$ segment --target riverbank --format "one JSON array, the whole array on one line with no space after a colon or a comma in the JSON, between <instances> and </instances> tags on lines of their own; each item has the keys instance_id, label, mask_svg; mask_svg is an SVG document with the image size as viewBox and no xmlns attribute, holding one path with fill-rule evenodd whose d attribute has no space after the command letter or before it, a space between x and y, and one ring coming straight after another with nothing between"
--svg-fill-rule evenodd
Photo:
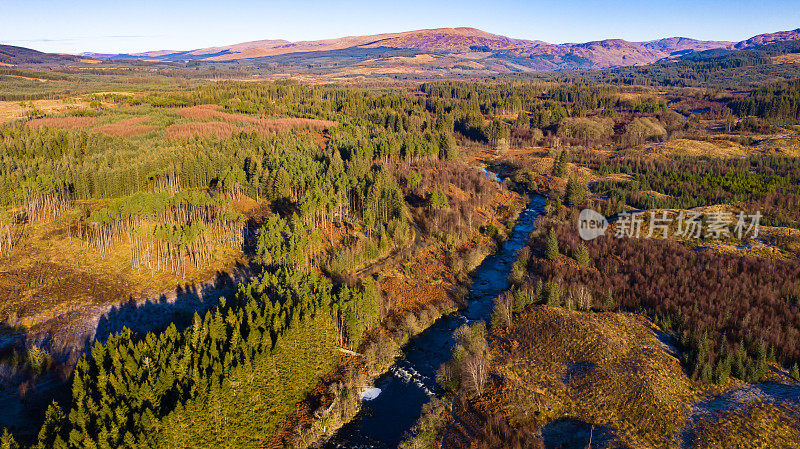
<instances>
[{"instance_id":1,"label":"riverbank","mask_svg":"<svg viewBox=\"0 0 800 449\"><path fill-rule=\"evenodd\" d=\"M378 379L387 376L402 348L407 345L443 316L447 315L464 306L472 277L468 274L481 264L511 234L507 225L517 223L518 211L524 207L524 197L504 188L498 189L487 217L495 233L480 232L477 228L471 230L471 238L460 248L449 250L444 242L431 236L415 244L413 254L403 254L389 261L381 261L380 273L372 273L382 293L394 307L378 328L373 331L359 349L361 356L347 356L339 368L324 378L308 398L298 405L294 413L288 417L265 446L270 448L309 447L322 443L360 411L362 403L358 393L366 387L375 385Z\"/></svg>"},{"instance_id":2,"label":"riverbank","mask_svg":"<svg viewBox=\"0 0 800 449\"><path fill-rule=\"evenodd\" d=\"M492 308L492 302L497 295L508 288L507 276L516 257L516 251L524 245L544 200L538 197L520 216L509 237L494 254L486 258L475 271L466 306L453 313L444 315L403 347L401 356L396 359L388 372L378 377L374 385L382 391L377 397L364 403L362 409L354 419L340 429L326 447L357 447L367 445L374 447L395 447L420 416L422 406L442 391L436 382L436 371L449 358L455 340L454 333L462 324L489 319Z\"/></svg>"}]
</instances>

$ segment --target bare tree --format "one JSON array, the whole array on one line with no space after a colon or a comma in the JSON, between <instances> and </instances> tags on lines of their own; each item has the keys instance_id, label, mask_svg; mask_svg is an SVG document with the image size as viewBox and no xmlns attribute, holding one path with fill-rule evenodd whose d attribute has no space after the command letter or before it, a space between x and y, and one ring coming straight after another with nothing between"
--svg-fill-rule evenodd
<instances>
[{"instance_id":1,"label":"bare tree","mask_svg":"<svg viewBox=\"0 0 800 449\"><path fill-rule=\"evenodd\" d=\"M591 309L593 302L592 291L583 284L574 284L569 287L568 297L578 310L587 310Z\"/></svg>"},{"instance_id":2,"label":"bare tree","mask_svg":"<svg viewBox=\"0 0 800 449\"><path fill-rule=\"evenodd\" d=\"M494 312L493 322L501 324L507 328L511 326L513 321L513 316L514 300L513 295L508 292L505 292L497 297L494 302Z\"/></svg>"},{"instance_id":3,"label":"bare tree","mask_svg":"<svg viewBox=\"0 0 800 449\"><path fill-rule=\"evenodd\" d=\"M478 396L482 395L488 377L489 365L489 360L486 352L481 352L469 356L464 360L462 378L465 387L469 389Z\"/></svg>"}]
</instances>

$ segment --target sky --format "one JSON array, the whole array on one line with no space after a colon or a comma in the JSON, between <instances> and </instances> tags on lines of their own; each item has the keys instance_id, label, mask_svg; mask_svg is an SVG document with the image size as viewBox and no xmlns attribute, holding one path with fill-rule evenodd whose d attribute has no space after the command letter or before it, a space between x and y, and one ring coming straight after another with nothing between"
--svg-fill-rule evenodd
<instances>
[{"instance_id":1,"label":"sky","mask_svg":"<svg viewBox=\"0 0 800 449\"><path fill-rule=\"evenodd\" d=\"M0 0L0 44L16 45L49 52L76 53L88 51L106 53L130 53L151 50L185 50L265 39L310 40L431 28L466 26L515 38L547 41L553 43L582 42L612 38L640 41L676 36L692 37L697 39L738 41L763 33L800 28L800 8L797 0L725 1L692 1L552 0L548 1L488 0L439 1L435 0L379 1L352 0L319 2L303 0L260 1L250 0L211 1L207 0L154 1L86 0L57 1L51 0Z\"/></svg>"}]
</instances>

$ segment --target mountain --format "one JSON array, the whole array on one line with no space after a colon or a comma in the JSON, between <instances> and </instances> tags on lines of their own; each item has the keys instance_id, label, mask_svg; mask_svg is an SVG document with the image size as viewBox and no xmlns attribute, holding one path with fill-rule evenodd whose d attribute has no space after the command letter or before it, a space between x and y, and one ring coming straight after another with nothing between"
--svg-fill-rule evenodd
<instances>
[{"instance_id":1,"label":"mountain","mask_svg":"<svg viewBox=\"0 0 800 449\"><path fill-rule=\"evenodd\" d=\"M731 48L734 44L733 42L723 41L704 41L683 37L673 37L656 40L637 43L641 46L664 55L663 57L668 57L681 55L690 52L696 52L720 48L727 49Z\"/></svg>"},{"instance_id":2,"label":"mountain","mask_svg":"<svg viewBox=\"0 0 800 449\"><path fill-rule=\"evenodd\" d=\"M734 44L734 49L744 49L756 46L785 41L796 40L800 40L800 27L798 29L758 35L744 41Z\"/></svg>"},{"instance_id":3,"label":"mountain","mask_svg":"<svg viewBox=\"0 0 800 449\"><path fill-rule=\"evenodd\" d=\"M399 33L393 37L388 37L369 44L364 47L382 47L405 48L433 51L466 52L476 48L494 50L503 50L524 47L534 47L548 44L542 41L535 41L515 39L489 33L473 28L442 28Z\"/></svg>"},{"instance_id":4,"label":"mountain","mask_svg":"<svg viewBox=\"0 0 800 449\"><path fill-rule=\"evenodd\" d=\"M86 57L62 54L45 53L35 50L27 48L7 45L0 45L0 63L7 65L34 64L63 64L85 62Z\"/></svg>"},{"instance_id":5,"label":"mountain","mask_svg":"<svg viewBox=\"0 0 800 449\"><path fill-rule=\"evenodd\" d=\"M471 28L430 29L309 41L263 40L220 46L178 51L162 50L131 54L107 54L85 53L80 56L116 61L129 60L181 63L200 61L212 63L255 63L281 72L344 75L447 73L462 72L480 75L495 73L601 69L617 67L648 65L662 60L682 58L710 50L737 51L777 42L800 39L800 29L759 35L738 43L723 41L706 41L683 37L673 37L643 42L632 42L620 39L610 39L581 43L553 44L536 40L516 39Z\"/></svg>"}]
</instances>

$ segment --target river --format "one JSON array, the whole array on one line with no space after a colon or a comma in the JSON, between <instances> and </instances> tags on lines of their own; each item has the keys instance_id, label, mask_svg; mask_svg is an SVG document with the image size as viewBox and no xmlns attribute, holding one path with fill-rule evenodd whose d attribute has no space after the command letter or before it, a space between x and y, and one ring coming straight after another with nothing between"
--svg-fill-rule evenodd
<instances>
[{"instance_id":1,"label":"river","mask_svg":"<svg viewBox=\"0 0 800 449\"><path fill-rule=\"evenodd\" d=\"M332 448L394 448L402 441L404 434L415 424L421 413L422 406L434 396L442 393L441 388L436 384L435 375L440 366L450 358L455 343L454 332L459 326L491 318L493 299L509 288L508 276L518 251L524 246L545 203L545 197L532 196L528 208L521 213L509 237L500 247L496 253L486 258L474 273L468 306L464 309L442 317L404 346L402 354L390 369L374 383L381 392L371 400L365 400L359 413L332 437L327 447Z\"/></svg>"}]
</instances>

